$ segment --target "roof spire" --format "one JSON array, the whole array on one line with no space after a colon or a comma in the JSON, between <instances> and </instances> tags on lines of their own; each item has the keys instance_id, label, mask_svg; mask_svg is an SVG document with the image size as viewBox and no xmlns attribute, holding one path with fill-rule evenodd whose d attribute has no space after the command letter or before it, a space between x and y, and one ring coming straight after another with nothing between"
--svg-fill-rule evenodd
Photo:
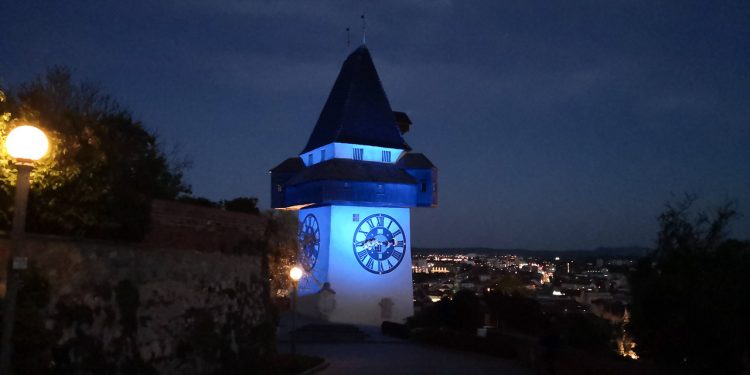
<instances>
[{"instance_id":1,"label":"roof spire","mask_svg":"<svg viewBox=\"0 0 750 375\"><path fill-rule=\"evenodd\" d=\"M349 50L350 46L350 27L348 27L346 28L347 38L346 44L347 48L347 52Z\"/></svg>"},{"instance_id":2,"label":"roof spire","mask_svg":"<svg viewBox=\"0 0 750 375\"><path fill-rule=\"evenodd\" d=\"M363 31L362 38L362 44L365 45L366 43L366 18L364 12L361 16L362 22L362 33Z\"/></svg>"},{"instance_id":3,"label":"roof spire","mask_svg":"<svg viewBox=\"0 0 750 375\"><path fill-rule=\"evenodd\" d=\"M372 60L369 50L365 46L361 46L353 52L345 60L306 146L302 154L331 143L344 143L410 150L403 137Z\"/></svg>"}]
</instances>

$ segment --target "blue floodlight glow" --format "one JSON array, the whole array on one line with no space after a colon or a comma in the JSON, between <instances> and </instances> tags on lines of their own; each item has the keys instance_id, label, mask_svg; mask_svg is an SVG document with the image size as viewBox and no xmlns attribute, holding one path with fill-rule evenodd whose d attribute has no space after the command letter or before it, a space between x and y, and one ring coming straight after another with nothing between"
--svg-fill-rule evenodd
<instances>
[{"instance_id":1,"label":"blue floodlight glow","mask_svg":"<svg viewBox=\"0 0 750 375\"><path fill-rule=\"evenodd\" d=\"M353 159L354 149L362 149L362 160L367 161L394 164L405 152L403 149L389 148L366 145L343 143L331 143L299 155L306 167L327 160L334 158L345 159ZM384 152L388 152L390 156L388 160L384 160Z\"/></svg>"},{"instance_id":2,"label":"blue floodlight glow","mask_svg":"<svg viewBox=\"0 0 750 375\"><path fill-rule=\"evenodd\" d=\"M298 294L301 296L317 293L322 287L324 282L328 281L327 277L329 265L329 250L331 228L330 214L331 206L322 207L303 209L299 211L299 217L300 225L304 225L305 219L310 215L315 217L318 225L319 237L319 244L317 256L315 263L305 273L298 285ZM300 249L299 257L302 257L302 251L305 249Z\"/></svg>"},{"instance_id":3,"label":"blue floodlight glow","mask_svg":"<svg viewBox=\"0 0 750 375\"><path fill-rule=\"evenodd\" d=\"M303 277L299 285L299 295L303 296L317 293L325 282L329 282L336 293L337 304L343 307L339 313L349 315L339 317L338 321L372 320L373 311L379 311L376 302L387 298L393 302L393 312L399 316L410 316L413 311L411 304L413 298L411 288L411 254L410 213L408 208L350 206L336 205L301 209L298 218L303 221L310 214L315 215L320 227L320 250L315 267ZM404 239L402 261L386 273L368 272L361 264L353 250L355 234L365 221L374 216L383 215L394 220L391 234L396 233L395 222L399 225L402 232L396 237ZM391 220L384 220L382 224L387 227ZM364 224L365 229L370 228L368 224Z\"/></svg>"},{"instance_id":4,"label":"blue floodlight glow","mask_svg":"<svg viewBox=\"0 0 750 375\"><path fill-rule=\"evenodd\" d=\"M299 209L299 261L307 270L298 283L298 295L307 297L302 305L311 315L333 322L363 324L377 326L384 321L404 322L413 312L411 256L410 207L434 207L437 203L437 169L423 154L406 154L411 149L404 140L399 125L382 88L367 48L361 47L347 58L305 149L297 158L289 158L271 170L272 208ZM326 293L318 294L328 282Z\"/></svg>"}]
</instances>

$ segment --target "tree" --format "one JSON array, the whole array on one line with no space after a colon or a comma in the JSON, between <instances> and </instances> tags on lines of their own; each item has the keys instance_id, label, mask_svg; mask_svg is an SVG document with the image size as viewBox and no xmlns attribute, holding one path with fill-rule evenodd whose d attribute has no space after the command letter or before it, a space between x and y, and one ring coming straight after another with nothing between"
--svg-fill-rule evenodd
<instances>
[{"instance_id":1,"label":"tree","mask_svg":"<svg viewBox=\"0 0 750 375\"><path fill-rule=\"evenodd\" d=\"M182 195L176 198L176 201L180 202L204 207L221 209L226 211L244 213L256 215L260 215L260 211L257 206L258 199L254 197L240 197L229 200L214 201L207 198L188 195Z\"/></svg>"},{"instance_id":2,"label":"tree","mask_svg":"<svg viewBox=\"0 0 750 375\"><path fill-rule=\"evenodd\" d=\"M710 213L700 212L694 215L691 209L696 197L688 196L675 204L667 204L666 210L659 216L660 229L655 252L640 261L630 277L632 291L631 320L626 329L632 334L637 345L635 349L640 357L663 366L669 371L684 373L712 373L733 374L740 373L748 365L746 361L750 353L750 305L745 297L750 289L750 282L746 275L750 265L750 243L727 239L726 227L737 214L733 204L727 204Z\"/></svg>"},{"instance_id":3,"label":"tree","mask_svg":"<svg viewBox=\"0 0 750 375\"><path fill-rule=\"evenodd\" d=\"M482 326L484 321L484 314L486 311L483 300L476 296L473 292L466 290L459 290L452 299L445 298L433 305L426 308L412 317L408 318L408 324L413 327L434 328L445 327L474 334L476 329Z\"/></svg>"},{"instance_id":4,"label":"tree","mask_svg":"<svg viewBox=\"0 0 750 375\"><path fill-rule=\"evenodd\" d=\"M187 195L183 195L176 198L177 202L189 204L202 207L213 208L219 209L222 208L220 202L216 202L204 197L200 197Z\"/></svg>"},{"instance_id":5,"label":"tree","mask_svg":"<svg viewBox=\"0 0 750 375\"><path fill-rule=\"evenodd\" d=\"M295 212L287 211L269 211L267 216L269 220L267 229L264 237L267 243L267 258L271 284L271 294L275 296L282 296L284 292L290 290L289 271L292 266L297 263L299 251L298 232L298 218Z\"/></svg>"},{"instance_id":6,"label":"tree","mask_svg":"<svg viewBox=\"0 0 750 375\"><path fill-rule=\"evenodd\" d=\"M182 193L189 193L190 189L183 181L184 164L171 161L161 149L156 137L147 130L113 99L91 84L73 82L70 71L62 67L55 67L48 70L47 74L21 86L3 104L0 113L13 113L16 118L0 122L2 142L11 128L21 123L29 122L45 131L50 140L51 149L47 157L38 162L32 174L32 187L29 200L28 230L35 232L103 238L134 240L141 238L147 229L151 199L173 199ZM3 151L0 160L0 227L9 227L15 176L11 158Z\"/></svg>"}]
</instances>

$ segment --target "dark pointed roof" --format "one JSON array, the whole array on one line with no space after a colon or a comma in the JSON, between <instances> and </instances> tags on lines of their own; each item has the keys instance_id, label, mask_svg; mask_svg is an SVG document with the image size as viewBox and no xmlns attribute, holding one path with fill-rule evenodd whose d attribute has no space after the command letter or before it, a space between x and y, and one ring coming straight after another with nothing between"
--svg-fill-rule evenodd
<instances>
[{"instance_id":1,"label":"dark pointed roof","mask_svg":"<svg viewBox=\"0 0 750 375\"><path fill-rule=\"evenodd\" d=\"M292 157L294 158L289 158L275 167L270 170L270 172L285 173L294 173L300 171L305 168L303 161L298 157Z\"/></svg>"},{"instance_id":2,"label":"dark pointed roof","mask_svg":"<svg viewBox=\"0 0 750 375\"><path fill-rule=\"evenodd\" d=\"M302 153L309 151L333 142L358 144L410 150L403 138L373 63L368 49L363 45L356 49L345 61L306 146Z\"/></svg>"}]
</instances>

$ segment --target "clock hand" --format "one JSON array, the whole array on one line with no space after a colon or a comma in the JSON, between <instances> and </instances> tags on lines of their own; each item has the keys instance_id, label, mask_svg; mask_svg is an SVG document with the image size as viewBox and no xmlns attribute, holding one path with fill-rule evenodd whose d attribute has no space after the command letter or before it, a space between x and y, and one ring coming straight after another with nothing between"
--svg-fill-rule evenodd
<instances>
[{"instance_id":1,"label":"clock hand","mask_svg":"<svg viewBox=\"0 0 750 375\"><path fill-rule=\"evenodd\" d=\"M367 239L363 245L369 250L371 250L374 246L379 245L389 246L394 245L396 244L396 240L393 240L379 241L374 238L371 239L368 240Z\"/></svg>"}]
</instances>

